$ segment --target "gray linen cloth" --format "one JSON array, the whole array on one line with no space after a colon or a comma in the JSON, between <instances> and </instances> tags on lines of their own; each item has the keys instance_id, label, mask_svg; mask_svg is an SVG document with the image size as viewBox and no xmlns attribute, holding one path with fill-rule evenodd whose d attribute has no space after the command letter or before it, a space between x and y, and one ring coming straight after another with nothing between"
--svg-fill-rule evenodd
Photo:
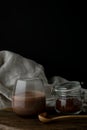
<instances>
[{"instance_id":1,"label":"gray linen cloth","mask_svg":"<svg viewBox=\"0 0 87 130\"><path fill-rule=\"evenodd\" d=\"M3 50L1 51L0 52L0 109L8 107L12 106L11 105L12 97L12 93L16 80L22 78L28 78L37 77L41 78L44 82L45 83L47 83L47 79L45 75L43 66L39 64L32 60L25 58L22 56L13 52L7 50Z\"/></svg>"},{"instance_id":2,"label":"gray linen cloth","mask_svg":"<svg viewBox=\"0 0 87 130\"><path fill-rule=\"evenodd\" d=\"M49 84L46 76L44 72L44 67L40 64L39 64L34 61L30 59L28 59L20 55L10 51L6 50L2 50L1 52L0 50L0 109L9 108L11 107L12 97L12 93L13 89L15 86L16 80L22 78L29 78L38 77L42 79L44 83L45 91L46 93L47 103L49 106L54 104L53 99L53 97L51 97L51 91L52 87L56 84L58 84L62 83L67 82L67 80L63 78L58 76L54 76L51 80L51 84L50 82Z\"/></svg>"}]
</instances>

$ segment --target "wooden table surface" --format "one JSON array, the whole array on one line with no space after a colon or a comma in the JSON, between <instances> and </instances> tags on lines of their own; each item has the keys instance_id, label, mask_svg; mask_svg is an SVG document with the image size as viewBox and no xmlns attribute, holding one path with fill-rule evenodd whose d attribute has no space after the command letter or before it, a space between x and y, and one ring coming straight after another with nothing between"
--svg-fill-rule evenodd
<instances>
[{"instance_id":1,"label":"wooden table surface","mask_svg":"<svg viewBox=\"0 0 87 130\"><path fill-rule=\"evenodd\" d=\"M0 130L87 130L87 119L77 119L73 120L71 119L66 119L58 120L54 122L48 123L44 123L40 122L38 118L28 118L26 119L18 116L14 113L10 111L0 111Z\"/></svg>"}]
</instances>

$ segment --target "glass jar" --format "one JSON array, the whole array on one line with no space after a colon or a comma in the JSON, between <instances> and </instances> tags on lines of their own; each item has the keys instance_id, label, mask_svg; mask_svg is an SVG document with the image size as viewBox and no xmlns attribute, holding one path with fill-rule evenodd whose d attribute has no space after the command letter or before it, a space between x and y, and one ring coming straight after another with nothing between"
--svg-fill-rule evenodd
<instances>
[{"instance_id":1,"label":"glass jar","mask_svg":"<svg viewBox=\"0 0 87 130\"><path fill-rule=\"evenodd\" d=\"M81 111L82 106L81 93L81 87L79 82L75 81L71 81L63 84L58 85L60 86L54 86L53 90L53 94L54 93L56 98L55 103L55 108L58 113L65 114L79 114Z\"/></svg>"},{"instance_id":2,"label":"glass jar","mask_svg":"<svg viewBox=\"0 0 87 130\"><path fill-rule=\"evenodd\" d=\"M12 105L13 111L17 114L21 116L25 116L36 115L40 113L45 111L46 103L45 93L44 89L44 85L41 79L37 78L33 78L31 79L18 79L15 86L13 93L12 101Z\"/></svg>"}]
</instances>

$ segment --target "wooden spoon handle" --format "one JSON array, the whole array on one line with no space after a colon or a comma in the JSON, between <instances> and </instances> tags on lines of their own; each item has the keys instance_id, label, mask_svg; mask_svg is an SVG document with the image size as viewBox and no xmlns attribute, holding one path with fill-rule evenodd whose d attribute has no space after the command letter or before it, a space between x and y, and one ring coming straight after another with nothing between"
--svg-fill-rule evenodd
<instances>
[{"instance_id":1,"label":"wooden spoon handle","mask_svg":"<svg viewBox=\"0 0 87 130\"><path fill-rule=\"evenodd\" d=\"M48 118L46 116L47 113L43 113L38 116L38 117L41 122L45 123L57 120L62 119L77 119L82 118L80 119L86 118L87 120L87 115L67 115L54 117Z\"/></svg>"},{"instance_id":2,"label":"wooden spoon handle","mask_svg":"<svg viewBox=\"0 0 87 130\"><path fill-rule=\"evenodd\" d=\"M60 116L51 118L54 120L59 119L72 119L83 118L87 118L87 115L67 115L63 116Z\"/></svg>"}]
</instances>

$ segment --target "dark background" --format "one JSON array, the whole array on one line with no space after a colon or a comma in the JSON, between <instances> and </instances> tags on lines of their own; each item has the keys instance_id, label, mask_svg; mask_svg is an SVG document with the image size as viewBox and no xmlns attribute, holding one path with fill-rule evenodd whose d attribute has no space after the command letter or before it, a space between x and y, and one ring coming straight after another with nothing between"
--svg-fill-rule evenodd
<instances>
[{"instance_id":1,"label":"dark background","mask_svg":"<svg viewBox=\"0 0 87 130\"><path fill-rule=\"evenodd\" d=\"M41 7L40 2L36 4L40 6L30 7L28 3L20 5L20 6L13 7L15 6L0 8L0 51L3 50L7 50L12 51L18 53L27 58L29 58L43 65L45 69L46 76L49 78L56 75L61 76L70 80L74 80L85 81L87 80L87 76L84 76L87 74L86 53L86 48L87 38L86 23L87 25L86 16L86 3L70 3L67 1L61 3L51 2L47 3L47 6Z\"/></svg>"}]
</instances>

